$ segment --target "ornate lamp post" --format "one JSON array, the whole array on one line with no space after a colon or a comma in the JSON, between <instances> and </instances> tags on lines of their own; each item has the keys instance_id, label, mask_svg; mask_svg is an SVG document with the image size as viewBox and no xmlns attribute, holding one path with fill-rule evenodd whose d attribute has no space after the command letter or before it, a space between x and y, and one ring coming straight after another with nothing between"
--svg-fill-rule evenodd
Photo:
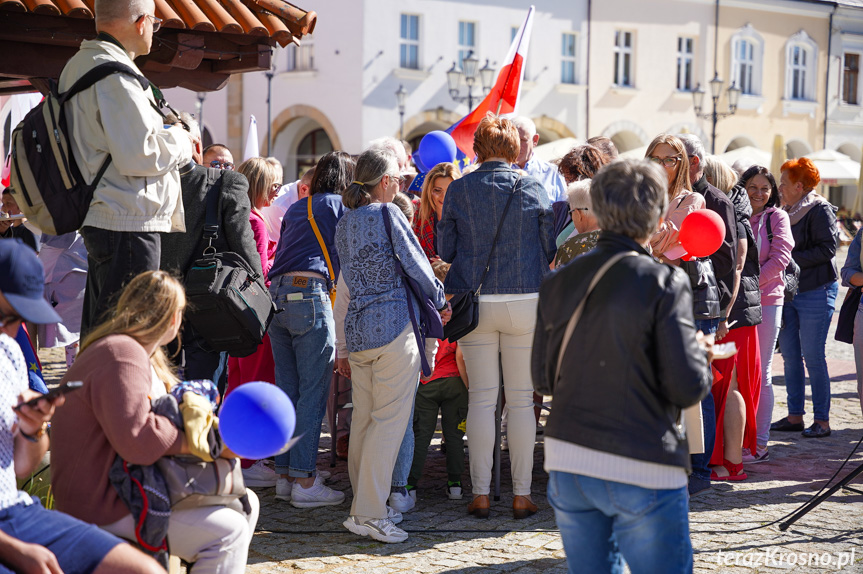
<instances>
[{"instance_id":1,"label":"ornate lamp post","mask_svg":"<svg viewBox=\"0 0 863 574\"><path fill-rule=\"evenodd\" d=\"M449 93L452 99L459 103L467 103L469 111L473 109L474 97L472 90L477 80L478 74L484 96L490 91L496 70L490 66L487 59L482 69L478 69L479 61L471 50L463 59L461 69L454 61L452 67L447 73L447 78ZM467 95L461 95L459 89L462 79L467 87Z\"/></svg>"},{"instance_id":2,"label":"ornate lamp post","mask_svg":"<svg viewBox=\"0 0 863 574\"><path fill-rule=\"evenodd\" d=\"M705 119L710 119L712 122L712 130L711 153L716 153L716 127L719 119L732 115L736 112L741 91L734 82L727 90L728 102L728 111L724 112L718 112L718 102L722 94L723 80L719 78L718 73L715 73L714 78L709 82L712 101L712 112L702 113L703 106L706 93L699 83L692 92L694 109L696 116Z\"/></svg>"},{"instance_id":3,"label":"ornate lamp post","mask_svg":"<svg viewBox=\"0 0 863 574\"><path fill-rule=\"evenodd\" d=\"M399 114L400 122L399 134L400 139L404 140L404 124L405 102L406 97L407 93L402 84L398 89L395 93L397 101L397 105Z\"/></svg>"}]
</instances>

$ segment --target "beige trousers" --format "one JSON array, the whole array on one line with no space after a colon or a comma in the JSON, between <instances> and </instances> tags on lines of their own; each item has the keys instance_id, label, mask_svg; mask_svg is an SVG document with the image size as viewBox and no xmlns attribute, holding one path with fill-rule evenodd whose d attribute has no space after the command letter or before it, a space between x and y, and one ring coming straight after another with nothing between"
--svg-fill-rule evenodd
<instances>
[{"instance_id":1,"label":"beige trousers","mask_svg":"<svg viewBox=\"0 0 863 574\"><path fill-rule=\"evenodd\" d=\"M469 381L469 406L467 418L467 432L470 448L469 460L473 495L488 495L490 488L495 431L495 413L500 382L500 360L504 371L504 389L508 410L507 437L509 448L514 495L530 495L536 427L534 412L532 379L530 370L532 345L537 313L537 298L508 301L480 302L478 327L458 342L463 353Z\"/></svg>"},{"instance_id":2,"label":"beige trousers","mask_svg":"<svg viewBox=\"0 0 863 574\"><path fill-rule=\"evenodd\" d=\"M410 322L403 332L390 343L381 347L349 354L353 391L353 413L349 444L348 467L353 493L351 514L366 520L370 518L378 519L387 517L386 501L389 496L395 462L408 425L420 368L420 355Z\"/></svg>"}]
</instances>

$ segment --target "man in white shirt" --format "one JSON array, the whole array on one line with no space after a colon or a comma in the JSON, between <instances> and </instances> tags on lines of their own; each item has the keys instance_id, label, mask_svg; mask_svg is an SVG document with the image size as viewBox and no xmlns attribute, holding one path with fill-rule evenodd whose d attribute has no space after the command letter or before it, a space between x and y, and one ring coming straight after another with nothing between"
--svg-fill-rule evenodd
<instances>
[{"instance_id":1,"label":"man in white shirt","mask_svg":"<svg viewBox=\"0 0 863 574\"><path fill-rule=\"evenodd\" d=\"M539 139L534 122L525 116L518 116L512 120L518 130L520 138L520 151L516 163L513 167L522 169L542 183L548 193L550 202L566 201L566 185L556 166L533 156L534 147L538 144Z\"/></svg>"}]
</instances>

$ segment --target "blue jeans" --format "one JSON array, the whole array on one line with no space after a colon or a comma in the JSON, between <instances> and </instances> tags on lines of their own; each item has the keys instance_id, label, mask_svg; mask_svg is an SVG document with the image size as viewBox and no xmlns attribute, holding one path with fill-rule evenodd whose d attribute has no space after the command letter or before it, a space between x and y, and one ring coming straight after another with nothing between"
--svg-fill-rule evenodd
<instances>
[{"instance_id":1,"label":"blue jeans","mask_svg":"<svg viewBox=\"0 0 863 574\"><path fill-rule=\"evenodd\" d=\"M571 573L581 572L621 574L625 559L633 574L662 574L691 573L693 569L693 555L688 524L688 496L686 488L667 490L654 490L626 484L557 471L550 471L547 498L554 509Z\"/></svg>"},{"instance_id":2,"label":"blue jeans","mask_svg":"<svg viewBox=\"0 0 863 574\"><path fill-rule=\"evenodd\" d=\"M408 478L412 464L414 454L415 440L415 436L413 428L413 423L415 404L416 388L414 391L414 400L411 401L411 413L408 425L397 456L394 467L391 486L394 487L405 487L408 482Z\"/></svg>"},{"instance_id":3,"label":"blue jeans","mask_svg":"<svg viewBox=\"0 0 863 574\"><path fill-rule=\"evenodd\" d=\"M828 331L835 308L835 303L838 291L838 283L834 282L797 294L791 302L784 305L782 314L783 326L779 333L778 339L785 366L785 380L788 403L788 415L801 416L805 414L805 377L804 362L809 374L814 415L814 419L820 421L829 421L830 399L831 401L830 382L825 353Z\"/></svg>"},{"instance_id":4,"label":"blue jeans","mask_svg":"<svg viewBox=\"0 0 863 574\"><path fill-rule=\"evenodd\" d=\"M332 309L325 281L319 279L282 275L273 279L270 292L277 307L282 311L275 315L269 329L275 365L275 378L277 386L285 392L294 404L296 412L295 436L303 435L301 440L288 452L275 457L276 473L301 478L312 477L315 473L321 427L325 412L327 396L331 385L335 355L335 333Z\"/></svg>"},{"instance_id":5,"label":"blue jeans","mask_svg":"<svg viewBox=\"0 0 863 574\"><path fill-rule=\"evenodd\" d=\"M701 406L703 422L704 445L705 449L704 453L691 455L692 474L698 478L705 480L710 480L711 472L709 465L710 459L714 448L716 435L716 420L714 399L711 390L701 402ZM696 329L701 331L705 334L715 334L720 320L716 319L703 319L695 321Z\"/></svg>"}]
</instances>

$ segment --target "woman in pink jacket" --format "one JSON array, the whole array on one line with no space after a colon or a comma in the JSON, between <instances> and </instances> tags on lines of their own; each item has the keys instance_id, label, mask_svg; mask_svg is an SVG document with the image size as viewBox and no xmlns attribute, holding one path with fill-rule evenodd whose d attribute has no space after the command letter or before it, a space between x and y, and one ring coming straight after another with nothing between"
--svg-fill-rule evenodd
<instances>
[{"instance_id":1,"label":"woman in pink jacket","mask_svg":"<svg viewBox=\"0 0 863 574\"><path fill-rule=\"evenodd\" d=\"M744 453L743 463L757 463L769 460L767 448L770 424L774 401L771 370L774 351L781 323L784 298L784 271L790 260L794 242L787 213L778 208L779 202L778 188L773 176L765 167L753 166L744 172L740 180L748 194L753 212L750 221L756 240L761 268L759 285L761 293L762 321L756 328L760 346L762 375L760 397L756 416L757 432L757 448L755 453Z\"/></svg>"}]
</instances>

